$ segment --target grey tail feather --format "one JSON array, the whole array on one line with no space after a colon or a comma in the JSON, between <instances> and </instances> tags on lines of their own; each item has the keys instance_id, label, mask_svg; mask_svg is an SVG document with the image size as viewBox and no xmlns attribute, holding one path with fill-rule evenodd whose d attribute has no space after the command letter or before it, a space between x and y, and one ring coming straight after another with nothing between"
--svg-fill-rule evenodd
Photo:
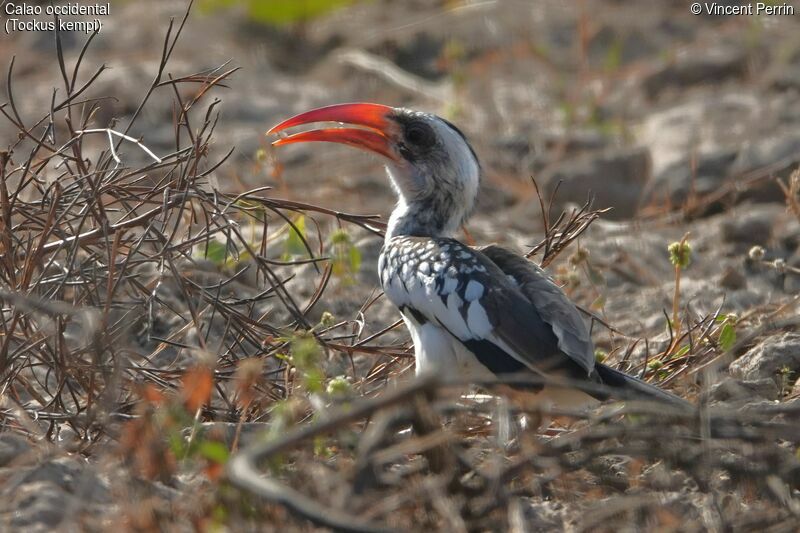
<instances>
[{"instance_id":1,"label":"grey tail feather","mask_svg":"<svg viewBox=\"0 0 800 533\"><path fill-rule=\"evenodd\" d=\"M693 408L692 404L681 398L671 393L601 363L596 363L595 369L603 384L607 385L613 389L619 389L625 392L625 398L631 398L629 397L662 401L683 409L689 408Z\"/></svg>"}]
</instances>

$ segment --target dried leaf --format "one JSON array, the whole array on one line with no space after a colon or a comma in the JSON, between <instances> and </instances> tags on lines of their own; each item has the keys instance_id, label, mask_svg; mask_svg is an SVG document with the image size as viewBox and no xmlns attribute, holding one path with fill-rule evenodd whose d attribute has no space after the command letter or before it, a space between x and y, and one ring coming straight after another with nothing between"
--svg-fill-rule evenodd
<instances>
[{"instance_id":1,"label":"dried leaf","mask_svg":"<svg viewBox=\"0 0 800 533\"><path fill-rule=\"evenodd\" d=\"M203 366L199 366L187 371L182 380L182 396L187 409L192 413L204 405L209 402L213 386L213 374L210 368Z\"/></svg>"},{"instance_id":2,"label":"dried leaf","mask_svg":"<svg viewBox=\"0 0 800 533\"><path fill-rule=\"evenodd\" d=\"M147 403L154 405L160 405L164 403L165 397L162 391L158 390L154 385L150 384L145 384L140 388L139 392L139 396Z\"/></svg>"},{"instance_id":3,"label":"dried leaf","mask_svg":"<svg viewBox=\"0 0 800 533\"><path fill-rule=\"evenodd\" d=\"M242 409L247 409L254 399L255 391L255 387L261 375L263 368L263 359L253 357L245 359L239 362L234 378L236 383L237 402Z\"/></svg>"}]
</instances>

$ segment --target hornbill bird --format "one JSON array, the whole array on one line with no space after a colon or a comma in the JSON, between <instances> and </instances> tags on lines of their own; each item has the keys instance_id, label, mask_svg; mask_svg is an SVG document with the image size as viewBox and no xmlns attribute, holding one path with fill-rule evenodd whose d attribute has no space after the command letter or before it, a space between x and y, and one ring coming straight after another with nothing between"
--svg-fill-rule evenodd
<instances>
[{"instance_id":1,"label":"hornbill bird","mask_svg":"<svg viewBox=\"0 0 800 533\"><path fill-rule=\"evenodd\" d=\"M432 114L371 103L348 103L319 108L291 117L269 130L268 135L309 123L332 122L357 126L326 128L300 132L277 139L273 145L315 141L342 143L373 152L386 158L388 176L399 200L389 219L378 267L381 285L388 298L400 310L414 342L417 373L434 372L446 380L461 381L509 374L532 373L540 378L560 377L607 387L585 387L588 392L540 385L534 388L540 399L565 407L582 406L615 395L626 399L633 396L685 407L690 404L672 394L596 361L589 331L577 308L539 266L495 244L475 250L452 237L472 212L478 195L481 175L479 160L461 130L446 120Z\"/></svg>"}]
</instances>

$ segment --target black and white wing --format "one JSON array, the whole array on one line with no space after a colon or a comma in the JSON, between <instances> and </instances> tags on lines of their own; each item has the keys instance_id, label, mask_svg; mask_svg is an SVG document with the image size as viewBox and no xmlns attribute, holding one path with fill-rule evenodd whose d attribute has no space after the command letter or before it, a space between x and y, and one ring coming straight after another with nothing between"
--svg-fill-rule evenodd
<instances>
[{"instance_id":1,"label":"black and white wing","mask_svg":"<svg viewBox=\"0 0 800 533\"><path fill-rule=\"evenodd\" d=\"M480 250L513 280L528 300L537 310L543 321L550 326L557 339L560 351L574 361L582 362L584 368L593 367L589 373L593 380L627 393L640 397L660 400L682 408L692 407L688 402L664 390L601 363L594 363L594 351L588 328L576 307L572 304L564 293L547 275L540 267L522 257L496 245L490 245Z\"/></svg>"},{"instance_id":2,"label":"black and white wing","mask_svg":"<svg viewBox=\"0 0 800 533\"><path fill-rule=\"evenodd\" d=\"M690 406L687 402L654 386L595 361L593 346L587 326L577 309L558 286L535 264L496 245L474 250L452 239L432 239L412 237L396 237L386 244L380 262L380 275L385 294L407 315L411 315L419 325L430 322L444 329L464 345L494 375L528 370L543 375L556 375L608 385L625 396L629 394L661 400L682 407Z\"/></svg>"},{"instance_id":3,"label":"black and white wing","mask_svg":"<svg viewBox=\"0 0 800 533\"><path fill-rule=\"evenodd\" d=\"M559 352L573 361L586 371L588 375L592 375L595 367L594 349L589 330L580 313L562 290L539 266L523 257L497 245L489 245L478 250L487 257L511 279L530 305L535 309L541 320L552 332L556 339Z\"/></svg>"},{"instance_id":4,"label":"black and white wing","mask_svg":"<svg viewBox=\"0 0 800 533\"><path fill-rule=\"evenodd\" d=\"M381 259L381 280L387 296L402 310L420 319L438 324L459 340L494 374L518 372L526 369L541 374L559 374L572 378L597 380L592 345L586 328L576 310L563 293L540 270L524 273L515 265L503 269L510 261L497 246L487 250L499 259L499 264L486 254L468 247L453 239L426 239L411 237L397 237L387 244ZM537 298L528 298L526 291L537 292ZM538 296L539 286L546 287Z\"/></svg>"}]
</instances>

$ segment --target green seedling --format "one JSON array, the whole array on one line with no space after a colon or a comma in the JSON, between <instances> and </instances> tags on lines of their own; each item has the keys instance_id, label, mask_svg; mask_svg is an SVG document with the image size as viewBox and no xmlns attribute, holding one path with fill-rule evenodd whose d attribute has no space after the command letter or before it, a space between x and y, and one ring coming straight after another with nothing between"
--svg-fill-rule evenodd
<instances>
[{"instance_id":1,"label":"green seedling","mask_svg":"<svg viewBox=\"0 0 800 533\"><path fill-rule=\"evenodd\" d=\"M333 275L348 285L356 282L355 277L360 270L362 259L362 254L356 245L352 242L352 238L346 230L342 229L337 229L331 237L332 251L332 269Z\"/></svg>"},{"instance_id":2,"label":"green seedling","mask_svg":"<svg viewBox=\"0 0 800 533\"><path fill-rule=\"evenodd\" d=\"M686 233L681 241L671 243L668 247L669 259L674 267L675 273L675 288L673 298L673 306L672 323L677 337L680 327L679 316L680 294L680 283L682 270L686 269L690 265L692 257L692 248L688 241L689 233Z\"/></svg>"},{"instance_id":3,"label":"green seedling","mask_svg":"<svg viewBox=\"0 0 800 533\"><path fill-rule=\"evenodd\" d=\"M213 0L203 0L200 8L206 11L210 11L233 6L237 4L244 4L250 19L257 22L274 26L287 26L301 24L322 16L336 9L355 3L356 0Z\"/></svg>"}]
</instances>

